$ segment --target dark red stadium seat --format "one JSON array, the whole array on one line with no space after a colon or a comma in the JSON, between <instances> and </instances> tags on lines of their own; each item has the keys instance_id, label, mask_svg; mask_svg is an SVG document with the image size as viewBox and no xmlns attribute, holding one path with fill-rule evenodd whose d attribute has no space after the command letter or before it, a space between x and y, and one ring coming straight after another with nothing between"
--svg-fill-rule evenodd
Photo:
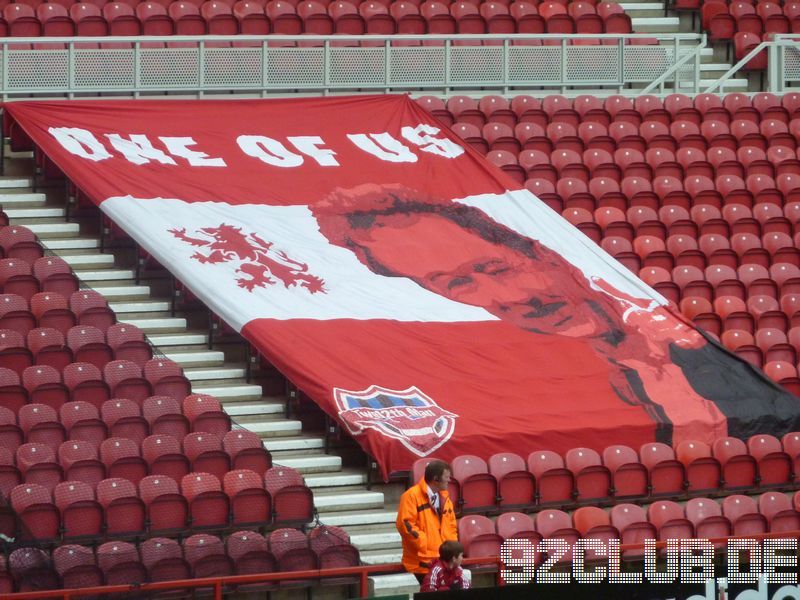
<instances>
[{"instance_id":1,"label":"dark red stadium seat","mask_svg":"<svg viewBox=\"0 0 800 600\"><path fill-rule=\"evenodd\" d=\"M59 371L63 370L67 365L73 362L73 356L71 350L65 346L64 337L58 330L51 328L36 328L27 333L27 345L37 365L47 366L55 369Z\"/></svg>"},{"instance_id":2,"label":"dark red stadium seat","mask_svg":"<svg viewBox=\"0 0 800 600\"><path fill-rule=\"evenodd\" d=\"M68 440L61 444L58 450L58 456L66 481L78 481L88 484L94 488L101 481L105 478L105 466L99 461L97 447L90 442L81 440Z\"/></svg>"},{"instance_id":3,"label":"dark red stadium seat","mask_svg":"<svg viewBox=\"0 0 800 600\"><path fill-rule=\"evenodd\" d=\"M136 536L144 534L146 526L146 511L144 502L140 499L135 486L132 482L119 478L111 478L102 480L97 486L97 498L105 513L106 523L105 533L110 536L119 537Z\"/></svg>"},{"instance_id":4,"label":"dark red stadium seat","mask_svg":"<svg viewBox=\"0 0 800 600\"><path fill-rule=\"evenodd\" d=\"M748 439L747 444L748 452L758 463L759 487L784 486L790 482L792 477L792 458L784 451L780 441L771 435L759 434Z\"/></svg>"},{"instance_id":5,"label":"dark red stadium seat","mask_svg":"<svg viewBox=\"0 0 800 600\"><path fill-rule=\"evenodd\" d=\"M658 540L663 541L674 539L686 539L694 537L694 529L691 521L686 518L683 507L672 501L665 500L655 502L648 507L647 514L649 522L653 524L658 532Z\"/></svg>"},{"instance_id":6,"label":"dark red stadium seat","mask_svg":"<svg viewBox=\"0 0 800 600\"><path fill-rule=\"evenodd\" d=\"M641 446L639 456L643 465L648 469L652 496L676 496L684 493L686 477L684 465L676 459L676 455L672 448L662 443L651 443Z\"/></svg>"},{"instance_id":7,"label":"dark red stadium seat","mask_svg":"<svg viewBox=\"0 0 800 600\"><path fill-rule=\"evenodd\" d=\"M99 369L103 369L113 358L113 353L110 347L106 342L104 333L99 329L95 327L87 325L78 325L69 329L66 336L68 345L72 352L76 362L90 363Z\"/></svg>"},{"instance_id":8,"label":"dark red stadium seat","mask_svg":"<svg viewBox=\"0 0 800 600\"><path fill-rule=\"evenodd\" d=\"M106 585L118 585L147 580L147 571L141 562L138 550L134 544L117 540L102 544L97 550L97 562L103 574Z\"/></svg>"},{"instance_id":9,"label":"dark red stadium seat","mask_svg":"<svg viewBox=\"0 0 800 600\"><path fill-rule=\"evenodd\" d=\"M9 329L18 333L23 336L27 336L28 332L36 327L36 322L33 315L28 309L28 302L21 296L14 294L0 294L0 329Z\"/></svg>"},{"instance_id":10,"label":"dark red stadium seat","mask_svg":"<svg viewBox=\"0 0 800 600\"><path fill-rule=\"evenodd\" d=\"M90 290L79 290L71 295L69 300L70 308L75 314L80 325L91 325L99 329L104 332L117 321L113 312L108 306L106 299L100 293Z\"/></svg>"},{"instance_id":11,"label":"dark red stadium seat","mask_svg":"<svg viewBox=\"0 0 800 600\"><path fill-rule=\"evenodd\" d=\"M24 370L34 364L34 357L25 342L25 337L16 331L8 329L0 329L0 358L4 367L15 372L20 377ZM32 333L39 330L31 330L28 335L30 338Z\"/></svg>"},{"instance_id":12,"label":"dark red stadium seat","mask_svg":"<svg viewBox=\"0 0 800 600\"><path fill-rule=\"evenodd\" d=\"M39 292L39 282L33 275L32 269L30 264L24 260L17 258L4 258L0 260L0 287L5 294L15 294L22 297L26 300L30 300L33 295Z\"/></svg>"},{"instance_id":13,"label":"dark red stadium seat","mask_svg":"<svg viewBox=\"0 0 800 600\"><path fill-rule=\"evenodd\" d=\"M273 467L264 474L265 487L272 497L274 510L274 521L276 525L284 524L289 525L293 524L302 525L312 521L313 499L310 489L306 486L301 474L296 470L285 467Z\"/></svg>"},{"instance_id":14,"label":"dark red stadium seat","mask_svg":"<svg viewBox=\"0 0 800 600\"><path fill-rule=\"evenodd\" d=\"M55 504L61 514L62 535L64 540L84 538L96 538L102 534L104 522L103 508L96 500L94 488L87 483L76 481L66 481L57 485L53 494Z\"/></svg>"},{"instance_id":15,"label":"dark red stadium seat","mask_svg":"<svg viewBox=\"0 0 800 600\"><path fill-rule=\"evenodd\" d=\"M537 500L539 504L563 504L573 501L574 481L573 473L565 465L563 458L559 455L550 451L539 451L530 454L527 459L528 469L535 477L537 486Z\"/></svg>"},{"instance_id":16,"label":"dark red stadium seat","mask_svg":"<svg viewBox=\"0 0 800 600\"><path fill-rule=\"evenodd\" d=\"M580 534L573 526L572 519L569 514L557 509L545 509L535 514L535 525L536 529L544 539L560 539L565 541L569 549L557 562L570 562L572 559L572 551L571 549L579 538Z\"/></svg>"},{"instance_id":17,"label":"dark red stadium seat","mask_svg":"<svg viewBox=\"0 0 800 600\"><path fill-rule=\"evenodd\" d=\"M730 522L732 526L732 535L737 536L759 535L768 532L768 524L766 519L763 515L759 513L757 503L752 497L743 495L733 495L725 497L722 501L722 513Z\"/></svg>"},{"instance_id":18,"label":"dark red stadium seat","mask_svg":"<svg viewBox=\"0 0 800 600\"><path fill-rule=\"evenodd\" d=\"M469 515L461 518L458 523L459 539L464 546L465 556L476 557L491 557L500 555L500 548L503 541L502 537L496 533L494 523L486 517L479 515Z\"/></svg>"},{"instance_id":19,"label":"dark red stadium seat","mask_svg":"<svg viewBox=\"0 0 800 600\"><path fill-rule=\"evenodd\" d=\"M164 434L172 436L178 439L183 439L191 430L189 421L183 413L177 400L167 396L152 396L145 399L142 409L142 414L148 423L151 434Z\"/></svg>"},{"instance_id":20,"label":"dark red stadium seat","mask_svg":"<svg viewBox=\"0 0 800 600\"><path fill-rule=\"evenodd\" d=\"M182 478L181 483L181 492L186 498L189 505L189 511L192 527L196 529L206 528L211 529L225 529L229 524L230 502L228 497L223 491L219 479L210 473L200 472L192 472Z\"/></svg>"},{"instance_id":21,"label":"dark red stadium seat","mask_svg":"<svg viewBox=\"0 0 800 600\"><path fill-rule=\"evenodd\" d=\"M730 520L722 514L722 509L718 503L708 498L693 498L688 501L685 507L686 517L692 523L696 537L705 539L726 538L732 535L732 526ZM720 548L725 546L725 541L716 541L713 546Z\"/></svg>"},{"instance_id":22,"label":"dark red stadium seat","mask_svg":"<svg viewBox=\"0 0 800 600\"><path fill-rule=\"evenodd\" d=\"M30 303L30 309L37 322L39 327L51 327L56 329L66 336L68 331L76 322L74 313L69 310L66 299L59 294L51 292L42 292L32 297ZM2 320L0 320L0 325L2 325ZM31 327L26 330L33 329Z\"/></svg>"},{"instance_id":23,"label":"dark red stadium seat","mask_svg":"<svg viewBox=\"0 0 800 600\"><path fill-rule=\"evenodd\" d=\"M487 464L477 456L464 455L455 457L452 462L453 478L457 485L458 495L452 499L459 512L483 512L494 509L497 503L497 482L494 476L489 473Z\"/></svg>"},{"instance_id":24,"label":"dark red stadium seat","mask_svg":"<svg viewBox=\"0 0 800 600\"><path fill-rule=\"evenodd\" d=\"M181 532L186 528L189 517L189 508L187 498L180 493L177 483L168 476L160 475L150 475L142 479L139 483L139 495L146 507L149 531L166 533L170 531Z\"/></svg>"},{"instance_id":25,"label":"dark red stadium seat","mask_svg":"<svg viewBox=\"0 0 800 600\"><path fill-rule=\"evenodd\" d=\"M188 434L183 440L183 449L192 466L192 471L209 473L213 475L220 481L224 478L225 473L230 470L230 459L228 455L223 449L221 437L212 433L200 432Z\"/></svg>"},{"instance_id":26,"label":"dark red stadium seat","mask_svg":"<svg viewBox=\"0 0 800 600\"><path fill-rule=\"evenodd\" d=\"M66 588L91 587L102 586L104 582L103 574L97 564L95 555L92 548L75 544L65 544L54 549L52 554L54 567L59 576L62 585Z\"/></svg>"},{"instance_id":27,"label":"dark red stadium seat","mask_svg":"<svg viewBox=\"0 0 800 600\"><path fill-rule=\"evenodd\" d=\"M619 445L612 445L603 450L603 463L608 469L612 476L612 482L613 494L615 498L636 497L642 497L647 496L649 485L647 468L639 461L639 457L633 449L627 446Z\"/></svg>"},{"instance_id":28,"label":"dark red stadium seat","mask_svg":"<svg viewBox=\"0 0 800 600\"><path fill-rule=\"evenodd\" d=\"M103 380L99 369L92 364L76 362L66 366L63 372L64 383L69 390L71 401L85 401L94 406L99 410L105 401L109 399L110 393L108 386Z\"/></svg>"},{"instance_id":29,"label":"dark red stadium seat","mask_svg":"<svg viewBox=\"0 0 800 600\"><path fill-rule=\"evenodd\" d=\"M141 456L139 445L132 440L125 438L117 438L111 437L100 444L100 458L106 468L107 478L124 478L136 484L147 475L147 465Z\"/></svg>"},{"instance_id":30,"label":"dark red stadium seat","mask_svg":"<svg viewBox=\"0 0 800 600\"><path fill-rule=\"evenodd\" d=\"M21 541L35 541L42 542L58 540L60 536L60 526L61 522L59 511L54 503L51 490L34 483L26 483L15 487L10 494L10 504L19 519Z\"/></svg>"},{"instance_id":31,"label":"dark red stadium seat","mask_svg":"<svg viewBox=\"0 0 800 600\"><path fill-rule=\"evenodd\" d=\"M722 467L722 480L724 489L751 489L756 485L757 477L757 462L748 452L744 442L735 438L727 437L715 440L712 446L712 453Z\"/></svg>"},{"instance_id":32,"label":"dark red stadium seat","mask_svg":"<svg viewBox=\"0 0 800 600\"><path fill-rule=\"evenodd\" d=\"M792 502L785 494L778 492L765 492L759 496L758 501L759 512L766 518L769 526L769 532L773 533L777 533L797 530L800 526L800 515L794 507Z\"/></svg>"},{"instance_id":33,"label":"dark red stadium seat","mask_svg":"<svg viewBox=\"0 0 800 600\"><path fill-rule=\"evenodd\" d=\"M261 527L272 521L272 504L270 495L265 489L262 476L250 470L241 469L231 471L225 474L223 482L224 490L230 501L233 527L246 527L250 526Z\"/></svg>"},{"instance_id":34,"label":"dark red stadium seat","mask_svg":"<svg viewBox=\"0 0 800 600\"><path fill-rule=\"evenodd\" d=\"M642 545L645 539L657 539L657 531L654 525L648 521L646 513L642 507L632 504L623 503L614 505L610 512L610 522L619 532L621 545ZM629 560L644 557L644 548L624 550L622 554L623 558Z\"/></svg>"},{"instance_id":35,"label":"dark red stadium seat","mask_svg":"<svg viewBox=\"0 0 800 600\"><path fill-rule=\"evenodd\" d=\"M154 537L145 541L140 545L141 561L147 570L150 581L154 582L178 579L188 579L191 575L189 566L183 557L183 552L178 542L167 538Z\"/></svg>"},{"instance_id":36,"label":"dark red stadium seat","mask_svg":"<svg viewBox=\"0 0 800 600\"><path fill-rule=\"evenodd\" d=\"M141 407L135 402L124 398L114 398L105 402L101 408L101 416L108 429L109 436L129 439L139 444L149 435L149 425L142 415Z\"/></svg>"},{"instance_id":37,"label":"dark red stadium seat","mask_svg":"<svg viewBox=\"0 0 800 600\"><path fill-rule=\"evenodd\" d=\"M231 461L232 469L245 469L253 471L263 476L272 466L272 460L270 454L264 447L262 440L255 433L242 429L236 429L226 433L223 438L223 446Z\"/></svg>"},{"instance_id":38,"label":"dark red stadium seat","mask_svg":"<svg viewBox=\"0 0 800 600\"><path fill-rule=\"evenodd\" d=\"M148 436L142 443L142 454L149 468L150 475L166 475L177 482L190 472L191 468L190 461L182 451L180 442L170 435L160 434Z\"/></svg>"},{"instance_id":39,"label":"dark red stadium seat","mask_svg":"<svg viewBox=\"0 0 800 600\"><path fill-rule=\"evenodd\" d=\"M124 360L115 360L108 363L104 368L104 379L109 386L112 396L129 399L140 404L149 396L153 395L150 383L143 377L141 368L133 362Z\"/></svg>"}]
</instances>

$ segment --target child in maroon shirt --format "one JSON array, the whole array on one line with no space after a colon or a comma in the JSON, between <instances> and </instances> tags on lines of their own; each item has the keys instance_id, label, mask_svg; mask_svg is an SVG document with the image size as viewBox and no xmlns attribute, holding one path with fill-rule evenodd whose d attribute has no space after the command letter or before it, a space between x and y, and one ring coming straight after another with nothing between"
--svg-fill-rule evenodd
<instances>
[{"instance_id":1,"label":"child in maroon shirt","mask_svg":"<svg viewBox=\"0 0 800 600\"><path fill-rule=\"evenodd\" d=\"M457 541L446 541L439 548L439 559L432 562L430 568L423 581L420 592L444 591L466 589L471 588L471 571L461 568L463 557L463 545Z\"/></svg>"}]
</instances>

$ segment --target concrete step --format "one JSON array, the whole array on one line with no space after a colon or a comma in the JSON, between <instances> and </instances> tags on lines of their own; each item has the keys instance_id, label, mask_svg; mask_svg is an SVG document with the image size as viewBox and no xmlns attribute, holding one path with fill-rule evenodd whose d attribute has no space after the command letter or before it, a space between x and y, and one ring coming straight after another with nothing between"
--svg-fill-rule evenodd
<instances>
[{"instance_id":1,"label":"concrete step","mask_svg":"<svg viewBox=\"0 0 800 600\"><path fill-rule=\"evenodd\" d=\"M40 239L66 238L79 236L80 230L79 224L73 223L62 222L60 223L33 223L25 225Z\"/></svg>"},{"instance_id":2,"label":"concrete step","mask_svg":"<svg viewBox=\"0 0 800 600\"><path fill-rule=\"evenodd\" d=\"M310 475L306 477L306 482L309 487L314 488L358 486L363 488L367 481L366 473L360 470L348 470L344 471ZM341 461L340 457L332 457L339 458L339 469L341 469ZM293 460L280 458L282 465L284 460Z\"/></svg>"},{"instance_id":3,"label":"concrete step","mask_svg":"<svg viewBox=\"0 0 800 600\"><path fill-rule=\"evenodd\" d=\"M680 19L677 17L667 17L661 16L659 17L643 17L631 18L632 29L636 33L674 33L679 31L680 25Z\"/></svg>"},{"instance_id":4,"label":"concrete step","mask_svg":"<svg viewBox=\"0 0 800 600\"><path fill-rule=\"evenodd\" d=\"M644 18L663 17L665 13L663 4L658 2L633 2L631 3L620 3L626 13L630 16L632 20L638 18Z\"/></svg>"},{"instance_id":5,"label":"concrete step","mask_svg":"<svg viewBox=\"0 0 800 600\"><path fill-rule=\"evenodd\" d=\"M11 208L31 207L44 205L46 201L46 195L43 193L0 193L0 204L6 212Z\"/></svg>"},{"instance_id":6,"label":"concrete step","mask_svg":"<svg viewBox=\"0 0 800 600\"><path fill-rule=\"evenodd\" d=\"M363 482L348 483L347 477L341 473L342 461L341 456L336 456L321 454L319 455L308 455L297 457L286 457L284 456L273 459L273 463L279 465L293 468L298 470L303 473L332 473L342 482L334 483L328 481L322 476L307 478L306 482L309 487L318 488L352 485L357 485Z\"/></svg>"},{"instance_id":7,"label":"concrete step","mask_svg":"<svg viewBox=\"0 0 800 600\"><path fill-rule=\"evenodd\" d=\"M94 284L109 281L133 281L135 274L133 270L123 269L110 269L90 270L76 269L76 274L82 281L89 282Z\"/></svg>"},{"instance_id":8,"label":"concrete step","mask_svg":"<svg viewBox=\"0 0 800 600\"><path fill-rule=\"evenodd\" d=\"M361 561L367 564L395 564L401 562L402 558L402 552L399 547L396 551L391 551L387 549L383 550L367 551L360 553ZM417 584L416 591L419 591L419 585ZM413 580L413 575L405 574L410 576Z\"/></svg>"},{"instance_id":9,"label":"concrete step","mask_svg":"<svg viewBox=\"0 0 800 600\"><path fill-rule=\"evenodd\" d=\"M26 178L2 176L0 179L0 189L21 189L32 188L33 182L31 178Z\"/></svg>"},{"instance_id":10,"label":"concrete step","mask_svg":"<svg viewBox=\"0 0 800 600\"><path fill-rule=\"evenodd\" d=\"M207 348L208 336L206 333L192 332L187 332L176 334L157 334L148 336L149 341L154 345L160 348L165 352L169 349L174 350L189 350L202 347L203 349Z\"/></svg>"},{"instance_id":11,"label":"concrete step","mask_svg":"<svg viewBox=\"0 0 800 600\"><path fill-rule=\"evenodd\" d=\"M220 367L196 368L189 368L185 370L185 375L191 382L220 380L224 379L229 380L239 379L243 381L246 376L246 369L239 367L232 367L218 366Z\"/></svg>"},{"instance_id":12,"label":"concrete step","mask_svg":"<svg viewBox=\"0 0 800 600\"><path fill-rule=\"evenodd\" d=\"M8 208L4 209L9 218L14 221L19 221L21 225L23 220L54 219L61 219L63 222L65 215L65 209L62 207L22 207L18 208Z\"/></svg>"},{"instance_id":13,"label":"concrete step","mask_svg":"<svg viewBox=\"0 0 800 600\"><path fill-rule=\"evenodd\" d=\"M314 503L320 514L327 512L350 510L358 511L368 509L383 508L384 504L384 493L364 490L342 493L331 492L319 493L314 494Z\"/></svg>"},{"instance_id":14,"label":"concrete step","mask_svg":"<svg viewBox=\"0 0 800 600\"><path fill-rule=\"evenodd\" d=\"M169 301L143 301L139 302L120 302L110 303L110 306L122 321L122 315L130 315L130 318L137 318L139 315L147 317L154 316L159 316L170 317L171 305Z\"/></svg>"},{"instance_id":15,"label":"concrete step","mask_svg":"<svg viewBox=\"0 0 800 600\"><path fill-rule=\"evenodd\" d=\"M225 356L223 352L208 350L207 351L185 352L165 352L167 358L179 364L185 369L193 367L205 367L218 366L224 364Z\"/></svg>"},{"instance_id":16,"label":"concrete step","mask_svg":"<svg viewBox=\"0 0 800 600\"><path fill-rule=\"evenodd\" d=\"M268 438L263 441L264 447L273 454L273 459L277 460L281 453L294 455L300 452L305 452L310 454L317 453L324 448L324 438L320 437L314 437L298 436L294 437L288 436L284 438Z\"/></svg>"},{"instance_id":17,"label":"concrete step","mask_svg":"<svg viewBox=\"0 0 800 600\"><path fill-rule=\"evenodd\" d=\"M207 394L218 397L220 401L229 400L235 401L238 400L254 400L262 397L262 390L261 386L252 384L233 384L224 386L214 385L203 385L193 386L193 392Z\"/></svg>"},{"instance_id":18,"label":"concrete step","mask_svg":"<svg viewBox=\"0 0 800 600\"><path fill-rule=\"evenodd\" d=\"M151 291L149 286L141 285L127 285L125 286L99 286L93 289L106 298L109 302L114 301L126 300L149 299Z\"/></svg>"},{"instance_id":19,"label":"concrete step","mask_svg":"<svg viewBox=\"0 0 800 600\"><path fill-rule=\"evenodd\" d=\"M297 436L301 435L302 429L302 422L295 420L266 420L251 422L242 422L241 418L236 420L241 426L255 433L261 437L266 438L290 436Z\"/></svg>"},{"instance_id":20,"label":"concrete step","mask_svg":"<svg viewBox=\"0 0 800 600\"><path fill-rule=\"evenodd\" d=\"M388 530L369 533L355 534L350 534L351 543L360 549L358 551L383 550L395 550L401 547L401 538L399 533L395 530Z\"/></svg>"},{"instance_id":21,"label":"concrete step","mask_svg":"<svg viewBox=\"0 0 800 600\"><path fill-rule=\"evenodd\" d=\"M74 270L95 269L109 268L114 266L115 258L112 254L98 254L88 254L65 256L64 259Z\"/></svg>"},{"instance_id":22,"label":"concrete step","mask_svg":"<svg viewBox=\"0 0 800 600\"><path fill-rule=\"evenodd\" d=\"M255 401L233 402L234 401L223 402L223 408L228 415L235 419L242 417L251 416L283 415L286 411L284 402L271 402L260 400Z\"/></svg>"},{"instance_id":23,"label":"concrete step","mask_svg":"<svg viewBox=\"0 0 800 600\"><path fill-rule=\"evenodd\" d=\"M397 574L379 575L369 577L369 593L371 597L393 596L405 594L412 595L419 592L420 586L415 577L409 573L401 573ZM382 564L376 562L370 564Z\"/></svg>"},{"instance_id":24,"label":"concrete step","mask_svg":"<svg viewBox=\"0 0 800 600\"><path fill-rule=\"evenodd\" d=\"M170 317L166 318L138 319L125 319L125 322L136 326L146 334L155 333L180 332L185 331L187 324L186 319L178 317ZM103 288L98 288L97 291L99 291Z\"/></svg>"},{"instance_id":25,"label":"concrete step","mask_svg":"<svg viewBox=\"0 0 800 600\"><path fill-rule=\"evenodd\" d=\"M357 513L351 511L326 513L323 523L328 525L344 527L353 526L370 526L389 525L394 526L396 519L398 513L394 510L370 510Z\"/></svg>"},{"instance_id":26,"label":"concrete step","mask_svg":"<svg viewBox=\"0 0 800 600\"><path fill-rule=\"evenodd\" d=\"M88 253L85 251L94 251L100 248L100 241L95 238L85 238L78 237L66 239L50 239L46 238L41 240L42 244L50 250L57 253L64 258L71 253Z\"/></svg>"}]
</instances>

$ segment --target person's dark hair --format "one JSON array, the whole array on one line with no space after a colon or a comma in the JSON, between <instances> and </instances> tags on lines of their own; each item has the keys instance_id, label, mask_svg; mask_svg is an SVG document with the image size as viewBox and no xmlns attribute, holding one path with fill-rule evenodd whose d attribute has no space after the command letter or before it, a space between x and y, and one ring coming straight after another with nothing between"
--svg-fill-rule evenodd
<instances>
[{"instance_id":1,"label":"person's dark hair","mask_svg":"<svg viewBox=\"0 0 800 600\"><path fill-rule=\"evenodd\" d=\"M426 466L424 476L425 481L429 482L441 479L445 471L451 471L449 464L440 460L433 460Z\"/></svg>"},{"instance_id":2,"label":"person's dark hair","mask_svg":"<svg viewBox=\"0 0 800 600\"><path fill-rule=\"evenodd\" d=\"M442 542L439 551L439 556L442 561L446 563L457 557L464 552L463 546L460 542L453 540Z\"/></svg>"}]
</instances>

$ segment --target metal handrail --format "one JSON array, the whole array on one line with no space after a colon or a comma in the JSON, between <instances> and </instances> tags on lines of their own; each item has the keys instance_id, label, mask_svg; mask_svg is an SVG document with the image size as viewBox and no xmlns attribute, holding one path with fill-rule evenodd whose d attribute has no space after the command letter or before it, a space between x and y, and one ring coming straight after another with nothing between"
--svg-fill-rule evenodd
<instances>
[{"instance_id":1,"label":"metal handrail","mask_svg":"<svg viewBox=\"0 0 800 600\"><path fill-rule=\"evenodd\" d=\"M667 78L678 71L683 65L691 59L695 60L695 93L697 90L698 66L701 50L707 47L707 38L706 34L702 34L702 38L700 42L694 49L694 51L686 54L681 58L671 67L642 90L640 94L648 94L656 88L666 82ZM676 92L681 91L676 89Z\"/></svg>"}]
</instances>

